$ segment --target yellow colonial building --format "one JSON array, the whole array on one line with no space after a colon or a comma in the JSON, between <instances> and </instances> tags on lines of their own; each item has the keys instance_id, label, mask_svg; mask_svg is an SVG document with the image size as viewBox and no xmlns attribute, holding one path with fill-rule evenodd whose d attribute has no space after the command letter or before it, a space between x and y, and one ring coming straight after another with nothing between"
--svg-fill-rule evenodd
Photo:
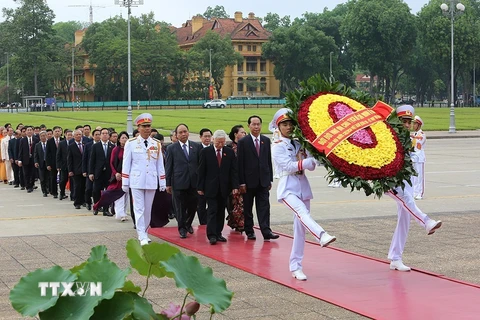
<instances>
[{"instance_id":1,"label":"yellow colonial building","mask_svg":"<svg viewBox=\"0 0 480 320\"><path fill-rule=\"evenodd\" d=\"M263 43L267 42L271 33L263 28L258 18L255 17L254 13L249 13L247 18L243 18L242 12L236 11L233 18L213 18L209 21L201 16L196 16L189 20L180 28L171 28L175 34L180 47L185 50L188 50L210 30L217 33L222 37L229 36L236 51L244 57L243 62L232 67L227 67L225 71L224 83L221 89L221 94L222 98L231 97L280 97L280 83L274 76L273 72L274 66L272 62L261 57Z\"/></svg>"},{"instance_id":2,"label":"yellow colonial building","mask_svg":"<svg viewBox=\"0 0 480 320\"><path fill-rule=\"evenodd\" d=\"M280 83L273 75L274 66L272 62L261 57L263 43L267 42L271 32L263 28L259 20L253 13L249 13L248 18L243 18L242 12L235 12L234 18L214 18L208 20L200 16L196 16L186 22L181 28L172 27L171 30L175 35L181 49L188 50L210 30L217 33L223 37L229 36L236 51L240 53L244 58L242 63L226 68L221 94L222 98L233 97L255 97L259 98L266 97L280 97ZM75 71L75 97L83 101L94 101L95 95L90 88L94 88L95 84L94 68L90 65L88 56L85 52L77 51L76 59L81 58L80 68L77 60ZM82 42L86 29L75 32L75 43L76 47ZM67 96L70 102L72 100L71 91Z\"/></svg>"}]
</instances>

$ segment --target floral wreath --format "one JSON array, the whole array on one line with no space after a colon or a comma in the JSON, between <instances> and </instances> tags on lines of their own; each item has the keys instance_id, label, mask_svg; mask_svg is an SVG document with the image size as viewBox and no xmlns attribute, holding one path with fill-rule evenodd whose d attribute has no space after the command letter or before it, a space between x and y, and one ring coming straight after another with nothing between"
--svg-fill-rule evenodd
<instances>
[{"instance_id":1,"label":"floral wreath","mask_svg":"<svg viewBox=\"0 0 480 320\"><path fill-rule=\"evenodd\" d=\"M379 101L372 107L368 106L375 102L373 98L364 92L357 92L337 82L332 83L317 75L300 84L300 89L286 93L286 107L292 110L292 119L298 123L294 131L294 137L299 139L300 143L318 160L325 165L328 172L327 177L329 181L338 180L343 187L351 186L351 190L363 190L367 196L373 194L379 198L386 192L398 186L404 188L405 181L409 181L414 172L409 153L411 149L411 143L409 131L403 127L396 114L391 107Z\"/></svg>"}]
</instances>

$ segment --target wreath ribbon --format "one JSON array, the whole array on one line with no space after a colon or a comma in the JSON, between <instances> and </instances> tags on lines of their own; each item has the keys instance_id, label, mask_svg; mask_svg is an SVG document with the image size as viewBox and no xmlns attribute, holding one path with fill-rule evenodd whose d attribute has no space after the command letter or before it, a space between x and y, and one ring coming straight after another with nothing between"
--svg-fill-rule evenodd
<instances>
[{"instance_id":1,"label":"wreath ribbon","mask_svg":"<svg viewBox=\"0 0 480 320\"><path fill-rule=\"evenodd\" d=\"M323 153L327 156L342 142L347 139L358 131L369 127L378 122L383 121L388 118L388 117L393 110L393 108L386 104L380 101L378 101L372 108L362 109L350 114L339 120L322 133L318 135L316 139L311 143L318 151Z\"/></svg>"}]
</instances>

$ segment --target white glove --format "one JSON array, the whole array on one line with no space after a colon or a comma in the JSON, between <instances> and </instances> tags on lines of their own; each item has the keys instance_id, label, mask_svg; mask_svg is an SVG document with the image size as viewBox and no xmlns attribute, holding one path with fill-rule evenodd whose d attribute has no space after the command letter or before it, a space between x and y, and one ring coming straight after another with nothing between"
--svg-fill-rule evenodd
<instances>
[{"instance_id":1,"label":"white glove","mask_svg":"<svg viewBox=\"0 0 480 320\"><path fill-rule=\"evenodd\" d=\"M166 190L167 190L167 184L165 183L161 183L160 181L160 186L158 188L159 191L162 192Z\"/></svg>"},{"instance_id":2,"label":"white glove","mask_svg":"<svg viewBox=\"0 0 480 320\"><path fill-rule=\"evenodd\" d=\"M302 167L307 170L312 171L315 169L316 165L315 159L313 158L308 158L303 160L302 161Z\"/></svg>"},{"instance_id":3,"label":"white glove","mask_svg":"<svg viewBox=\"0 0 480 320\"><path fill-rule=\"evenodd\" d=\"M122 185L122 190L126 193L130 192L129 191L129 187L126 185Z\"/></svg>"}]
</instances>

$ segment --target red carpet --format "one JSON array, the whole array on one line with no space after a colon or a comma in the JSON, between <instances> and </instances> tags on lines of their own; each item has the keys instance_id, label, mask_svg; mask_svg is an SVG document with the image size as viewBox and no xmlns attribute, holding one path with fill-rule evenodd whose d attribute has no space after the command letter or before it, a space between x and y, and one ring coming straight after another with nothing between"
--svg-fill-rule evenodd
<instances>
[{"instance_id":1,"label":"red carpet","mask_svg":"<svg viewBox=\"0 0 480 320\"><path fill-rule=\"evenodd\" d=\"M446 278L439 275L419 270L413 270L407 273L390 270L386 262L331 247L322 249L318 244L306 243L303 271L309 276L307 281L299 281L291 277L288 267L288 263L292 240L291 236L283 235L277 240L265 243L260 232L256 231L257 241L247 241L245 236L231 230L226 225L223 235L228 239L228 243L218 243L213 246L209 244L205 234L205 227L199 226L193 235L189 234L187 239L180 238L176 227L150 229L150 234L166 241L237 268L283 285L370 318L381 319L480 319L480 286Z\"/></svg>"}]
</instances>

